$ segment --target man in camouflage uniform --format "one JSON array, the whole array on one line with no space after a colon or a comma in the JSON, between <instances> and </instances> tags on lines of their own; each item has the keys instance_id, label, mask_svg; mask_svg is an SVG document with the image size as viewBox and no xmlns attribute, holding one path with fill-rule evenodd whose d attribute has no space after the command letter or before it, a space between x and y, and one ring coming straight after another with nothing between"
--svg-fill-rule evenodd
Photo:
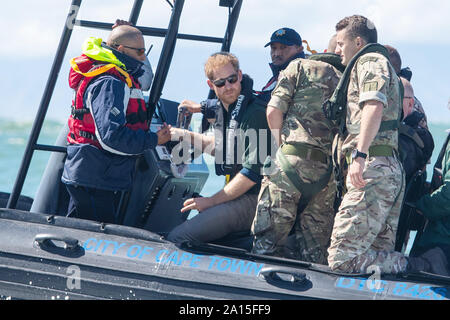
<instances>
[{"instance_id":1,"label":"man in camouflage uniform","mask_svg":"<svg viewBox=\"0 0 450 320\"><path fill-rule=\"evenodd\" d=\"M322 104L331 96L339 81L340 72L329 63L303 59L295 59L281 73L269 103L267 113L269 126L279 146L270 174L266 174L263 180L252 230L255 235L253 253L284 256L327 265L327 252L334 219L334 205L336 190L334 177L331 173L331 147L336 128L326 119L322 110ZM295 224L295 245L287 245L287 237ZM296 179L290 177L283 163L283 159L288 162ZM338 55L326 55L332 58L334 63L342 67ZM304 185L300 191L294 181L299 177ZM298 204L305 209L297 216ZM312 192L313 186L318 190Z\"/></svg>"},{"instance_id":2,"label":"man in camouflage uniform","mask_svg":"<svg viewBox=\"0 0 450 320\"><path fill-rule=\"evenodd\" d=\"M407 260L400 252L394 252L395 239L404 191L403 167L397 157L398 149L398 130L394 127L382 128L384 124L398 121L402 103L399 80L391 64L386 56L378 52L370 52L360 56L351 70L347 94L347 109L346 126L347 132L341 151L346 156L348 167L346 182L347 192L344 196L335 220L329 250L328 263L332 270L355 273L368 272L368 267L376 264L382 273L398 273L406 270ZM358 53L368 44L377 43L377 31L369 20L361 16L352 16L342 20L336 25L337 37L337 47L335 52L341 56L343 64L347 66Z\"/></svg>"}]
</instances>

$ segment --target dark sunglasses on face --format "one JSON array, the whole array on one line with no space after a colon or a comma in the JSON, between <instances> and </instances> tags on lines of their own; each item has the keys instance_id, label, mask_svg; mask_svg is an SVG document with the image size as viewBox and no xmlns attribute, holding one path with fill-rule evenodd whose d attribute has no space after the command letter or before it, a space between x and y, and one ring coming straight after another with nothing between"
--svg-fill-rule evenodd
<instances>
[{"instance_id":1,"label":"dark sunglasses on face","mask_svg":"<svg viewBox=\"0 0 450 320\"><path fill-rule=\"evenodd\" d=\"M219 79L212 81L215 86L219 88L224 87L227 81L231 84L234 84L238 79L238 75L236 74L234 74L222 79Z\"/></svg>"},{"instance_id":2,"label":"dark sunglasses on face","mask_svg":"<svg viewBox=\"0 0 450 320\"><path fill-rule=\"evenodd\" d=\"M123 47L137 51L137 55L139 56L143 56L141 55L145 54L145 48L136 48L124 45L122 45ZM115 44L116 48L120 46L119 44Z\"/></svg>"}]
</instances>

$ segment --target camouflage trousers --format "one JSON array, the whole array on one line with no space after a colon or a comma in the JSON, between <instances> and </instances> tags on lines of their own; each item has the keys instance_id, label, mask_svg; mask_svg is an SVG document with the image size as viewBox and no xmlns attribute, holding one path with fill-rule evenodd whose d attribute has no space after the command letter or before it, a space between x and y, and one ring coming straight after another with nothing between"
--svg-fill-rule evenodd
<instances>
[{"instance_id":1,"label":"camouflage trousers","mask_svg":"<svg viewBox=\"0 0 450 320\"><path fill-rule=\"evenodd\" d=\"M403 254L394 251L396 234L405 187L403 170L399 161L394 157L370 157L366 162L366 167L363 173L363 177L367 184L363 189L357 189L350 183L350 179L346 180L347 192L344 196L338 212L336 215L328 254L328 262L331 269L351 273L367 273L369 266L377 266L380 272L394 274L405 271L407 262Z\"/></svg>"},{"instance_id":2,"label":"camouflage trousers","mask_svg":"<svg viewBox=\"0 0 450 320\"><path fill-rule=\"evenodd\" d=\"M264 177L259 195L255 218L252 225L252 231L255 236L252 252L255 253L287 257L315 263L327 264L327 249L329 244L334 218L334 205L336 190L334 176L331 175L328 185L312 198L301 213L297 215L297 208L302 199L302 194L292 183L280 167L278 160L271 160L275 162L271 174ZM319 180L327 171L328 165L315 161L305 160L295 156L286 155L287 159L296 170L301 179L305 182L313 183ZM294 226L294 232L293 236L288 236Z\"/></svg>"}]
</instances>

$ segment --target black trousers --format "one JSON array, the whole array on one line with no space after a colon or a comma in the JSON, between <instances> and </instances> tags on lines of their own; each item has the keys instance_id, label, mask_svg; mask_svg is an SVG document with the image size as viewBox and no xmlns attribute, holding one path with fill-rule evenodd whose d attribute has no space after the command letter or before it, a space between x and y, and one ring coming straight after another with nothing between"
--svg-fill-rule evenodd
<instances>
[{"instance_id":1,"label":"black trousers","mask_svg":"<svg viewBox=\"0 0 450 320\"><path fill-rule=\"evenodd\" d=\"M450 245L446 244L440 244L436 246L437 247L441 248L445 255L447 259L448 263L448 267L450 270ZM411 256L416 257L420 256L421 255L427 251L435 247L424 247L426 248L420 248L416 249L411 252Z\"/></svg>"},{"instance_id":2,"label":"black trousers","mask_svg":"<svg viewBox=\"0 0 450 320\"><path fill-rule=\"evenodd\" d=\"M442 244L443 245L439 245L439 246L444 252L447 258L449 265L449 269L450 267L450 245L446 245Z\"/></svg>"},{"instance_id":3,"label":"black trousers","mask_svg":"<svg viewBox=\"0 0 450 320\"><path fill-rule=\"evenodd\" d=\"M79 186L65 185L70 196L67 217L71 217L107 223L117 223L117 213L120 202L121 192L104 190Z\"/></svg>"}]
</instances>

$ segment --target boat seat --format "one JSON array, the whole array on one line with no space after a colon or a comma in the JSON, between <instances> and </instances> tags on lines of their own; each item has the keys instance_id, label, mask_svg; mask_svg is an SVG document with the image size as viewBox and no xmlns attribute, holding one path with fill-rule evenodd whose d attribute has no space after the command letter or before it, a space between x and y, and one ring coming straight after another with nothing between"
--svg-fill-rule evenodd
<instances>
[{"instance_id":1,"label":"boat seat","mask_svg":"<svg viewBox=\"0 0 450 320\"><path fill-rule=\"evenodd\" d=\"M35 195L33 203L30 209L31 212L58 215L66 215L69 201L69 196L64 184L61 182L61 178L66 157L66 153L52 152L50 156L45 170L42 176L40 184ZM59 135L55 143L56 146L66 146L67 136L69 129L67 123L61 130Z\"/></svg>"},{"instance_id":2,"label":"boat seat","mask_svg":"<svg viewBox=\"0 0 450 320\"><path fill-rule=\"evenodd\" d=\"M396 237L395 250L399 252L404 252L408 241L410 231L415 231L419 234L422 232L425 225L425 218L415 211L415 202L424 194L426 182L426 172L420 170L415 173L407 184L405 190L405 194L400 215Z\"/></svg>"}]
</instances>

